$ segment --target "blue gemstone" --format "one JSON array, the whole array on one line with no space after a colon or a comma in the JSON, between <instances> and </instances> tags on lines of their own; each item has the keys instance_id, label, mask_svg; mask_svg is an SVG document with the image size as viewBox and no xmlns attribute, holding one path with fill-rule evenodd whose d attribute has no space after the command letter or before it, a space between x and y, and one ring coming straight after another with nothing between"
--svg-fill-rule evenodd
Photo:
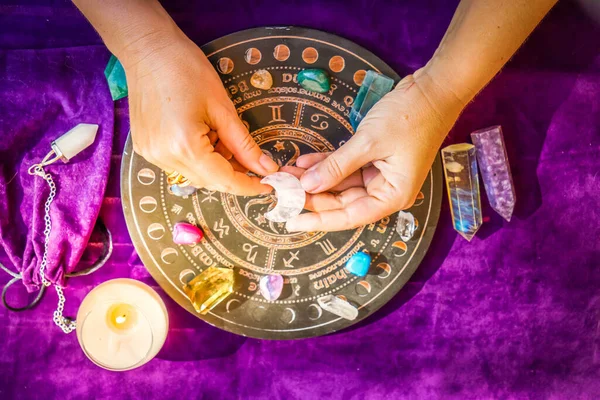
<instances>
[{"instance_id":1,"label":"blue gemstone","mask_svg":"<svg viewBox=\"0 0 600 400\"><path fill-rule=\"evenodd\" d=\"M112 54L104 73L107 80L113 101L115 101L125 97L128 95L128 89L125 72L122 65L117 58Z\"/></svg>"},{"instance_id":2,"label":"blue gemstone","mask_svg":"<svg viewBox=\"0 0 600 400\"><path fill-rule=\"evenodd\" d=\"M363 252L358 252L351 257L347 263L345 267L351 273L358 276L363 277L367 275L371 262L371 257L367 254Z\"/></svg>"},{"instance_id":3,"label":"blue gemstone","mask_svg":"<svg viewBox=\"0 0 600 400\"><path fill-rule=\"evenodd\" d=\"M368 70L366 74L352 107L349 118L352 126L355 131L357 130L359 124L373 106L385 95L392 90L394 84L394 80L386 76L371 70Z\"/></svg>"},{"instance_id":4,"label":"blue gemstone","mask_svg":"<svg viewBox=\"0 0 600 400\"><path fill-rule=\"evenodd\" d=\"M196 192L197 188L196 188L192 186L186 186L182 187L178 185L171 185L170 190L175 196L182 197L190 196Z\"/></svg>"},{"instance_id":5,"label":"blue gemstone","mask_svg":"<svg viewBox=\"0 0 600 400\"><path fill-rule=\"evenodd\" d=\"M325 93L329 91L330 87L330 81L326 71L319 69L307 69L299 72L297 78L298 83L306 90L321 93Z\"/></svg>"}]
</instances>

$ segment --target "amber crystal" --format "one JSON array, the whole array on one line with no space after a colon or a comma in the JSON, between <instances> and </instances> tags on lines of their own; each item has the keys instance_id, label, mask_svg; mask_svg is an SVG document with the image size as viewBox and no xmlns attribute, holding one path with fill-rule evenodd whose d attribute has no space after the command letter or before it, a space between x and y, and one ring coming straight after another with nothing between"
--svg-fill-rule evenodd
<instances>
[{"instance_id":1,"label":"amber crystal","mask_svg":"<svg viewBox=\"0 0 600 400\"><path fill-rule=\"evenodd\" d=\"M210 267L204 271L186 284L183 288L194 307L197 312L201 314L206 314L220 303L224 299L233 292L234 276L234 270L222 267Z\"/></svg>"}]
</instances>

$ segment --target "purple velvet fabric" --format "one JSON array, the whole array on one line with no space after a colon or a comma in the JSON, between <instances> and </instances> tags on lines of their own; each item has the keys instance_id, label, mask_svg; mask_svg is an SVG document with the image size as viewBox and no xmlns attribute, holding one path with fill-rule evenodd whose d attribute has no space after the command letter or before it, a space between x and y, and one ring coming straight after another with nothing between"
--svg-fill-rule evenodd
<instances>
[{"instance_id":1,"label":"purple velvet fabric","mask_svg":"<svg viewBox=\"0 0 600 400\"><path fill-rule=\"evenodd\" d=\"M170 336L158 357L141 369L119 374L101 370L85 358L74 335L64 336L50 319L57 299L49 292L37 309L17 315L0 308L0 398L154 398L397 399L402 398L509 399L597 399L600 395L600 86L600 29L573 2L561 1L501 74L468 106L447 141L466 141L471 130L502 124L518 197L514 219L508 224L485 205L486 222L471 244L453 232L446 200L431 250L411 281L391 302L359 326L330 336L290 342L262 341L240 337L206 325L165 297L171 320ZM264 25L303 25L340 34L372 50L403 75L424 64L434 51L449 22L457 2L441 0L379 1L237 1L229 2L170 2L166 7L187 34L199 44L240 29ZM68 2L35 0L26 5L0 5L0 46L4 59L14 59L26 49L42 58L51 51L81 60L71 68L53 69L46 76L56 98L73 99L72 107L60 111L62 123L91 114L105 119L112 110L105 102L91 101L82 93L106 93L99 79L107 55L94 31ZM69 281L67 314L73 314L82 298L94 285L114 277L132 277L156 286L135 256L123 219L118 186L120 157L128 128L126 100L115 103L114 139L109 180L100 215L114 234L115 251L110 263L95 274ZM10 71L3 61L0 65L0 120L5 117L4 105L17 100L4 94ZM18 76L39 76L46 67L35 64L33 56ZM22 120L50 124L32 109L23 111ZM93 87L70 84L76 75ZM9 279L0 271L0 284ZM23 227L16 227L14 234L23 234ZM0 255L0 262L10 262L6 255ZM12 293L24 301L25 293Z\"/></svg>"}]
</instances>

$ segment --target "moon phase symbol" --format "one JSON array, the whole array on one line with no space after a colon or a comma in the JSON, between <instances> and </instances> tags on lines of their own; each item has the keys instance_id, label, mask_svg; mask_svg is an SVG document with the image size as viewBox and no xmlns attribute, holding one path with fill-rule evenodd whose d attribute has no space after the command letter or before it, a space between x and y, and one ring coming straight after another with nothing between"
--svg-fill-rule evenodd
<instances>
[{"instance_id":1,"label":"moon phase symbol","mask_svg":"<svg viewBox=\"0 0 600 400\"><path fill-rule=\"evenodd\" d=\"M151 213L155 211L157 207L157 202L155 198L151 196L145 196L140 199L139 206L139 208L145 213Z\"/></svg>"},{"instance_id":2,"label":"moon phase symbol","mask_svg":"<svg viewBox=\"0 0 600 400\"><path fill-rule=\"evenodd\" d=\"M323 310L316 304L310 304L307 310L309 315L308 316L310 320L317 320L322 316ZM315 312L311 313L311 309L314 309L316 313L316 316L315 316L311 316L312 313L314 315L314 313Z\"/></svg>"},{"instance_id":3,"label":"moon phase symbol","mask_svg":"<svg viewBox=\"0 0 600 400\"><path fill-rule=\"evenodd\" d=\"M155 180L156 176L153 170L149 168L143 168L138 172L137 177L138 181L143 185L151 185Z\"/></svg>"},{"instance_id":4,"label":"moon phase symbol","mask_svg":"<svg viewBox=\"0 0 600 400\"><path fill-rule=\"evenodd\" d=\"M179 279L182 284L186 285L190 280L194 278L196 274L195 273L193 270L189 269L184 269L186 270L181 271L179 275Z\"/></svg>"},{"instance_id":5,"label":"moon phase symbol","mask_svg":"<svg viewBox=\"0 0 600 400\"><path fill-rule=\"evenodd\" d=\"M424 201L425 196L424 195L422 191L420 192L419 192L417 196L413 205L413 207L422 205Z\"/></svg>"},{"instance_id":6,"label":"moon phase symbol","mask_svg":"<svg viewBox=\"0 0 600 400\"><path fill-rule=\"evenodd\" d=\"M165 234L165 230L164 226L159 223L153 223L148 227L147 232L148 236L152 239L154 240L158 240L162 238Z\"/></svg>"},{"instance_id":7,"label":"moon phase symbol","mask_svg":"<svg viewBox=\"0 0 600 400\"><path fill-rule=\"evenodd\" d=\"M392 244L393 249L399 249L394 251L394 256L396 257L400 257L405 255L407 251L407 244L402 241L397 241Z\"/></svg>"},{"instance_id":8,"label":"moon phase symbol","mask_svg":"<svg viewBox=\"0 0 600 400\"><path fill-rule=\"evenodd\" d=\"M280 223L285 222L294 217L300 214L305 204L306 198L306 194L301 185L300 181L294 176L288 173L282 172L277 172L262 179L261 183L269 185L275 189L277 198L276 206L270 211L264 214L265 218L271 221Z\"/></svg>"},{"instance_id":9,"label":"moon phase symbol","mask_svg":"<svg viewBox=\"0 0 600 400\"><path fill-rule=\"evenodd\" d=\"M289 321L285 321L282 317L282 321L283 320L289 324L293 323L295 321L296 317L296 313L293 309L288 307L288 308L283 309L286 311L289 311L291 315L291 319Z\"/></svg>"},{"instance_id":10,"label":"moon phase symbol","mask_svg":"<svg viewBox=\"0 0 600 400\"><path fill-rule=\"evenodd\" d=\"M289 47L283 44L278 44L280 45L275 46L273 55L276 60L281 61L286 61L290 56L290 51Z\"/></svg>"},{"instance_id":11,"label":"moon phase symbol","mask_svg":"<svg viewBox=\"0 0 600 400\"><path fill-rule=\"evenodd\" d=\"M372 288L370 283L366 281L362 281L358 282L356 286L356 290L357 294L361 297L365 297L366 296L371 292Z\"/></svg>"},{"instance_id":12,"label":"moon phase symbol","mask_svg":"<svg viewBox=\"0 0 600 400\"><path fill-rule=\"evenodd\" d=\"M262 56L261 51L256 48L250 48L246 50L245 55L245 61L249 64L254 65L261 61Z\"/></svg>"},{"instance_id":13,"label":"moon phase symbol","mask_svg":"<svg viewBox=\"0 0 600 400\"><path fill-rule=\"evenodd\" d=\"M380 263L375 267L379 268L384 271L384 272L378 275L378 276L380 279L384 279L390 276L392 270L390 265L387 263Z\"/></svg>"},{"instance_id":14,"label":"moon phase symbol","mask_svg":"<svg viewBox=\"0 0 600 400\"><path fill-rule=\"evenodd\" d=\"M230 311L231 304L236 303L234 302L241 303L238 299L230 299L226 304L226 310L228 314Z\"/></svg>"},{"instance_id":15,"label":"moon phase symbol","mask_svg":"<svg viewBox=\"0 0 600 400\"><path fill-rule=\"evenodd\" d=\"M318 51L314 48L312 47L308 47L304 49L302 53L302 60L308 64L312 64L316 62L319 56L319 55Z\"/></svg>"},{"instance_id":16,"label":"moon phase symbol","mask_svg":"<svg viewBox=\"0 0 600 400\"><path fill-rule=\"evenodd\" d=\"M251 313L253 318L258 322L261 322L264 318L266 314L265 311L264 313L265 307L261 305L253 309Z\"/></svg>"},{"instance_id":17,"label":"moon phase symbol","mask_svg":"<svg viewBox=\"0 0 600 400\"><path fill-rule=\"evenodd\" d=\"M359 70L355 72L353 76L353 80L356 85L361 86L366 75L366 71L364 70Z\"/></svg>"},{"instance_id":18,"label":"moon phase symbol","mask_svg":"<svg viewBox=\"0 0 600 400\"><path fill-rule=\"evenodd\" d=\"M337 295L337 297L345 301L347 301L347 300L346 296L342 295Z\"/></svg>"},{"instance_id":19,"label":"moon phase symbol","mask_svg":"<svg viewBox=\"0 0 600 400\"><path fill-rule=\"evenodd\" d=\"M176 259L178 255L178 253L176 249L169 247L164 249L161 253L161 260L166 264L172 264Z\"/></svg>"},{"instance_id":20,"label":"moon phase symbol","mask_svg":"<svg viewBox=\"0 0 600 400\"><path fill-rule=\"evenodd\" d=\"M217 69L220 73L225 74L229 74L233 71L234 67L234 63L233 62L230 58L226 57L221 57L217 62Z\"/></svg>"}]
</instances>

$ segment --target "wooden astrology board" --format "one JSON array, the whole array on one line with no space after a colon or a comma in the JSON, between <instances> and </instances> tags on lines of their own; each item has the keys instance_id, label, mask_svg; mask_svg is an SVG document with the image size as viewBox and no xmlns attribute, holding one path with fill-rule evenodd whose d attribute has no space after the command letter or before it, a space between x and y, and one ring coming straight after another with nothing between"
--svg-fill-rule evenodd
<instances>
[{"instance_id":1,"label":"wooden astrology board","mask_svg":"<svg viewBox=\"0 0 600 400\"><path fill-rule=\"evenodd\" d=\"M424 257L432 239L440 211L442 180L440 160L436 160L413 207L407 211L415 216L419 226L412 239L405 243L395 231L396 214L361 228L340 232L288 233L283 224L270 222L262 215L277 201L273 194L254 197L243 197L202 189L187 198L177 197L170 192L164 172L134 153L129 138L124 153L122 167L122 197L127 224L136 249L146 267L168 295L190 312L214 326L245 336L270 339L289 339L319 336L345 328L367 317L392 298L408 280ZM354 133L348 121L349 112L366 71L372 69L398 80L399 76L380 59L352 42L324 32L294 27L248 29L216 40L201 48L219 73L240 117L257 143L281 165L292 165L300 154L332 151L344 144ZM235 291L207 315L197 315L182 289L185 283L211 265L229 266L235 270ZM331 90L324 94L304 91L296 82L296 73L305 68L319 68L327 70L331 78ZM315 299L326 294L338 295L360 309L356 321L348 321L321 309ZM174 224L183 221L198 225L206 235L200 244L188 246L174 244L171 234ZM268 303L258 291L259 279L271 270L285 277L284 291L278 300ZM368 275L363 278L352 275L343 268L351 253L367 250L373 259ZM261 69L269 70L275 83L270 90L255 89L250 83L251 74Z\"/></svg>"}]
</instances>

